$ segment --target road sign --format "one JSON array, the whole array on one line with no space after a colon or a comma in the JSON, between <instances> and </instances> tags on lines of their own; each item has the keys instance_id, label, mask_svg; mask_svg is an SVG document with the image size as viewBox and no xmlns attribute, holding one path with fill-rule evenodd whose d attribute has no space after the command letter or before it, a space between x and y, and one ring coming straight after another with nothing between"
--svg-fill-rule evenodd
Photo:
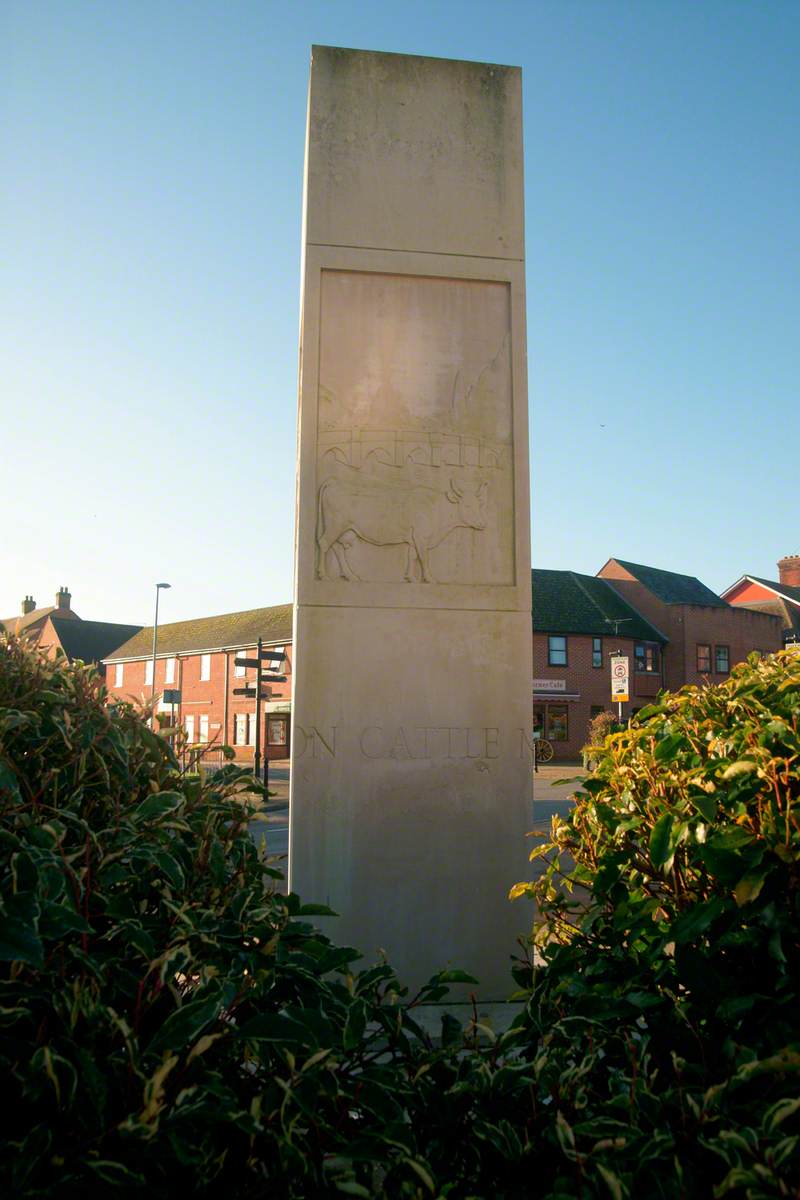
<instances>
[{"instance_id":1,"label":"road sign","mask_svg":"<svg viewBox=\"0 0 800 1200\"><path fill-rule=\"evenodd\" d=\"M273 675L266 672L262 674L262 681L269 683L279 683L286 682L287 678L286 676Z\"/></svg>"},{"instance_id":2,"label":"road sign","mask_svg":"<svg viewBox=\"0 0 800 1200\"><path fill-rule=\"evenodd\" d=\"M256 696L256 689L255 686L248 687L233 688L233 695L240 695L253 698Z\"/></svg>"},{"instance_id":3,"label":"road sign","mask_svg":"<svg viewBox=\"0 0 800 1200\"><path fill-rule=\"evenodd\" d=\"M171 704L176 705L181 703L181 689L164 689L162 697L162 702L166 704Z\"/></svg>"},{"instance_id":4,"label":"road sign","mask_svg":"<svg viewBox=\"0 0 800 1200\"><path fill-rule=\"evenodd\" d=\"M611 685L612 701L620 703L629 702L629 657L621 655L611 657Z\"/></svg>"},{"instance_id":5,"label":"road sign","mask_svg":"<svg viewBox=\"0 0 800 1200\"><path fill-rule=\"evenodd\" d=\"M237 657L233 660L236 666L257 668L260 660L241 657Z\"/></svg>"},{"instance_id":6,"label":"road sign","mask_svg":"<svg viewBox=\"0 0 800 1200\"><path fill-rule=\"evenodd\" d=\"M284 651L261 650L261 657L262 661L282 662L286 656Z\"/></svg>"}]
</instances>

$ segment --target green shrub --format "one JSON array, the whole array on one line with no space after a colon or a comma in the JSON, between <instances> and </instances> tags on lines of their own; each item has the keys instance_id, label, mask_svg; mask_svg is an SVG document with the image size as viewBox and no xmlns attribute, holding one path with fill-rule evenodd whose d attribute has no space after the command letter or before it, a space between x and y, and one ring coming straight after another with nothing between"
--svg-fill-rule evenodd
<instances>
[{"instance_id":1,"label":"green shrub","mask_svg":"<svg viewBox=\"0 0 800 1200\"><path fill-rule=\"evenodd\" d=\"M763 661L754 655L720 687L686 688L639 713L630 730L610 735L567 821L554 820L550 842L533 851L548 863L539 881L512 890L535 895L545 918L536 935L547 969L534 972L527 1029L542 1041L536 1058L540 1081L549 1077L561 1116L562 1141L575 1162L574 1187L591 1171L600 1169L612 1194L673 1196L740 1195L755 1196L800 1195L800 821L800 658L781 655Z\"/></svg>"},{"instance_id":2,"label":"green shrub","mask_svg":"<svg viewBox=\"0 0 800 1200\"><path fill-rule=\"evenodd\" d=\"M444 998L450 973L410 999L386 962L356 971L357 951L332 945L308 920L321 910L274 891L276 871L259 856L247 831L253 778L230 764L206 780L182 772L169 744L126 705L109 712L102 685L90 670L47 662L12 639L0 646L0 1054L8 1100L0 1188L8 1196L192 1195L238 1197L525 1198L756 1197L800 1195L800 1038L797 802L800 794L800 662L782 657L737 668L726 685L664 697L630 729L609 737L568 821L555 821L540 880L512 889L536 895L544 919L515 973L524 1003L515 1026L501 1037L446 1015L435 1045L414 1020L417 1003Z\"/></svg>"}]
</instances>

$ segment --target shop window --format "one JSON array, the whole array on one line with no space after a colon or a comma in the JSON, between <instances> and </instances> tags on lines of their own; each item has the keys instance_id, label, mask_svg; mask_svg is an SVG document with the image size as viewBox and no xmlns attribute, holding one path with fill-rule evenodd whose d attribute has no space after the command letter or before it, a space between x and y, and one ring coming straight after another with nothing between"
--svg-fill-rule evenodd
<instances>
[{"instance_id":1,"label":"shop window","mask_svg":"<svg viewBox=\"0 0 800 1200\"><path fill-rule=\"evenodd\" d=\"M634 653L636 672L657 673L660 669L660 649L658 644L654 642L644 642L635 644Z\"/></svg>"},{"instance_id":2,"label":"shop window","mask_svg":"<svg viewBox=\"0 0 800 1200\"><path fill-rule=\"evenodd\" d=\"M534 740L542 737L544 732L544 714L545 710L543 705L535 705L533 709L532 726L532 735Z\"/></svg>"},{"instance_id":3,"label":"shop window","mask_svg":"<svg viewBox=\"0 0 800 1200\"><path fill-rule=\"evenodd\" d=\"M211 677L211 654L202 654L200 664L200 681L209 681Z\"/></svg>"},{"instance_id":4,"label":"shop window","mask_svg":"<svg viewBox=\"0 0 800 1200\"><path fill-rule=\"evenodd\" d=\"M699 674L708 674L711 672L711 646L708 644L697 644L696 649L696 668Z\"/></svg>"},{"instance_id":5,"label":"shop window","mask_svg":"<svg viewBox=\"0 0 800 1200\"><path fill-rule=\"evenodd\" d=\"M567 638L564 636L548 636L548 664L551 666L567 666Z\"/></svg>"},{"instance_id":6,"label":"shop window","mask_svg":"<svg viewBox=\"0 0 800 1200\"><path fill-rule=\"evenodd\" d=\"M267 729L268 745L285 746L287 742L288 723L286 718L269 718L267 722Z\"/></svg>"},{"instance_id":7,"label":"shop window","mask_svg":"<svg viewBox=\"0 0 800 1200\"><path fill-rule=\"evenodd\" d=\"M602 637L592 637L592 668L602 668L603 664L602 643Z\"/></svg>"},{"instance_id":8,"label":"shop window","mask_svg":"<svg viewBox=\"0 0 800 1200\"><path fill-rule=\"evenodd\" d=\"M124 664L118 663L120 664L116 664L115 673L115 686L118 688L123 685L124 673Z\"/></svg>"},{"instance_id":9,"label":"shop window","mask_svg":"<svg viewBox=\"0 0 800 1200\"><path fill-rule=\"evenodd\" d=\"M551 741L568 741L568 711L566 705L548 705L547 712L547 738Z\"/></svg>"},{"instance_id":10,"label":"shop window","mask_svg":"<svg viewBox=\"0 0 800 1200\"><path fill-rule=\"evenodd\" d=\"M717 645L715 648L715 669L717 674L728 674L730 669L730 653L728 645Z\"/></svg>"},{"instance_id":11,"label":"shop window","mask_svg":"<svg viewBox=\"0 0 800 1200\"><path fill-rule=\"evenodd\" d=\"M247 744L247 714L237 713L234 718L234 744L238 746L242 746Z\"/></svg>"}]
</instances>

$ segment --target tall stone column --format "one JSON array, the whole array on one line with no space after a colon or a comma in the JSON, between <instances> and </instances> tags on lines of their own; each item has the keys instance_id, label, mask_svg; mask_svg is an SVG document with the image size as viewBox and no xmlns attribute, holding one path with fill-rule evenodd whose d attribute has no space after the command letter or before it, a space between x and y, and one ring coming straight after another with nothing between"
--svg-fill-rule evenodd
<instances>
[{"instance_id":1,"label":"tall stone column","mask_svg":"<svg viewBox=\"0 0 800 1200\"><path fill-rule=\"evenodd\" d=\"M508 965L531 914L507 900L508 887L528 873L526 832L531 826L531 604L525 319L521 80L518 68L314 46L312 57L306 159L300 386L289 885L305 899L327 903L341 915L328 932L373 959L381 948L412 986L450 963L479 976L481 999L505 998L513 988Z\"/></svg>"}]
</instances>

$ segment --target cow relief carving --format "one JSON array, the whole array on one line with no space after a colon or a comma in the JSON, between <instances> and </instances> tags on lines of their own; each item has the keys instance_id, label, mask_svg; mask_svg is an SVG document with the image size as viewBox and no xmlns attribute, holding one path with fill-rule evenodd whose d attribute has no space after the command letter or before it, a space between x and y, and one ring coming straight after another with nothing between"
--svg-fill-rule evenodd
<instances>
[{"instance_id":1,"label":"cow relief carving","mask_svg":"<svg viewBox=\"0 0 800 1200\"><path fill-rule=\"evenodd\" d=\"M422 583L438 582L431 573L430 554L454 529L463 528L484 532L487 525L487 483L460 486L452 478L446 490L414 483L387 483L374 479L346 479L331 475L321 484L318 494L316 540L317 578L323 580L337 577L350 581L359 579L349 556L358 539L375 547L404 546L406 550L405 582L417 582L417 569ZM329 554L335 562L337 570L331 575Z\"/></svg>"}]
</instances>

